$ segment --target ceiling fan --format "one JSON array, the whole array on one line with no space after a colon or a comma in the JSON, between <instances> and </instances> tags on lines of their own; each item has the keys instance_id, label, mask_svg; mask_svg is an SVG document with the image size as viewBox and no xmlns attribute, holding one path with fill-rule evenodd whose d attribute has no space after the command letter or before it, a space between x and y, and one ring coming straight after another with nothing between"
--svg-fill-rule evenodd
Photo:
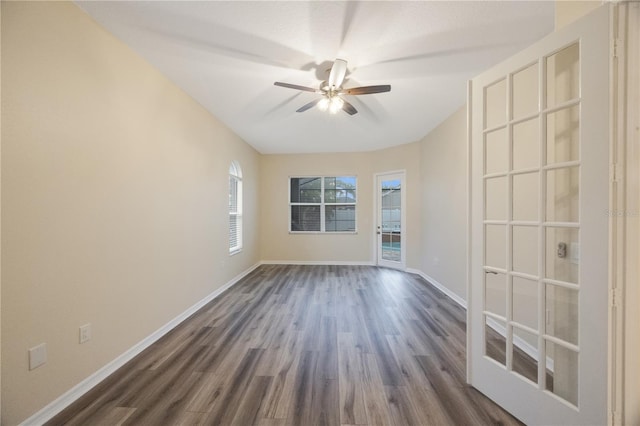
<instances>
[{"instance_id":1,"label":"ceiling fan","mask_svg":"<svg viewBox=\"0 0 640 426\"><path fill-rule=\"evenodd\" d=\"M319 89L281 82L274 82L274 85L298 90L312 92L322 95L321 97L308 103L296 110L296 112L303 112L317 105L323 111L328 109L330 113L334 114L341 109L350 115L354 115L358 112L354 106L342 98L342 95L360 95L387 92L391 91L391 85L386 85L366 86L347 89L341 87L347 71L347 61L340 59L336 59L330 71L328 80L321 83Z\"/></svg>"}]
</instances>

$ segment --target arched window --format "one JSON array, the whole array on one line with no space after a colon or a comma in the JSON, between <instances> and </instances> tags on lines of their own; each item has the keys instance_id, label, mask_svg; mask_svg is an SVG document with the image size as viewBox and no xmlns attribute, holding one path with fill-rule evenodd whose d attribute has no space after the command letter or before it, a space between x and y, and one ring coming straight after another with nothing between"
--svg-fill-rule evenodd
<instances>
[{"instance_id":1,"label":"arched window","mask_svg":"<svg viewBox=\"0 0 640 426\"><path fill-rule=\"evenodd\" d=\"M232 254L238 252L242 249L242 173L238 162L234 161L233 160L229 168L229 252Z\"/></svg>"}]
</instances>

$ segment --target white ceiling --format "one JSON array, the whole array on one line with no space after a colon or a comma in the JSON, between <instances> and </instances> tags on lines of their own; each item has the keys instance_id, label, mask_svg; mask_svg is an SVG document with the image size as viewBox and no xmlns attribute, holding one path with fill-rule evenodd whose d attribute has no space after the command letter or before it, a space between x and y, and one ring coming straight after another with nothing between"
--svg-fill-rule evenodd
<instances>
[{"instance_id":1,"label":"white ceiling","mask_svg":"<svg viewBox=\"0 0 640 426\"><path fill-rule=\"evenodd\" d=\"M553 31L554 3L534 1L346 2L303 1L299 2L246 1L77 1L78 5L109 31L136 51L261 153L293 153L367 151L418 141L466 101L466 80ZM352 117L341 111L334 116L314 108L303 113L294 111L319 95L273 86L274 80L318 88L336 56L348 60L348 73L344 88L366 85L391 84L390 93L344 97L360 111Z\"/></svg>"}]
</instances>

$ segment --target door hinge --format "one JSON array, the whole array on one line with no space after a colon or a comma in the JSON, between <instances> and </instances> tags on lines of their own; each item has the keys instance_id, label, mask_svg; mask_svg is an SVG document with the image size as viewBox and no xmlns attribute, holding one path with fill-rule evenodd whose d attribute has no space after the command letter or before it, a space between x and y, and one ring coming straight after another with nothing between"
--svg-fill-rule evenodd
<instances>
[{"instance_id":1,"label":"door hinge","mask_svg":"<svg viewBox=\"0 0 640 426\"><path fill-rule=\"evenodd\" d=\"M618 58L618 51L620 44L620 39L618 38L613 38L612 43L612 54L613 58Z\"/></svg>"},{"instance_id":2,"label":"door hinge","mask_svg":"<svg viewBox=\"0 0 640 426\"><path fill-rule=\"evenodd\" d=\"M611 182L618 182L618 167L617 163L612 163L611 166Z\"/></svg>"},{"instance_id":3,"label":"door hinge","mask_svg":"<svg viewBox=\"0 0 640 426\"><path fill-rule=\"evenodd\" d=\"M620 296L619 290L618 288L614 288L610 290L610 296L611 294L610 301L610 306L613 307L618 307L619 300Z\"/></svg>"},{"instance_id":4,"label":"door hinge","mask_svg":"<svg viewBox=\"0 0 640 426\"><path fill-rule=\"evenodd\" d=\"M610 412L611 418L611 425L614 426L619 424L619 413L616 411L612 411Z\"/></svg>"}]
</instances>

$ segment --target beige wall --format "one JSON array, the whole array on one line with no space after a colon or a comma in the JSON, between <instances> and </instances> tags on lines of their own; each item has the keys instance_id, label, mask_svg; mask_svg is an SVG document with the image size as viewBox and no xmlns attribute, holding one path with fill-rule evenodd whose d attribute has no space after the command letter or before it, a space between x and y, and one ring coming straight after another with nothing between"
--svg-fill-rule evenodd
<instances>
[{"instance_id":1,"label":"beige wall","mask_svg":"<svg viewBox=\"0 0 640 426\"><path fill-rule=\"evenodd\" d=\"M467 215L467 138L466 107L462 107L448 118L421 141L421 154L422 229L421 238L422 250L419 269L463 299L467 299L466 293L467 279L466 275Z\"/></svg>"},{"instance_id":2,"label":"beige wall","mask_svg":"<svg viewBox=\"0 0 640 426\"><path fill-rule=\"evenodd\" d=\"M419 144L415 143L378 151L358 153L287 155L266 155L262 157L260 186L261 202L261 258L266 261L337 262L369 263L374 261L374 181L374 173L401 170L406 170L407 204L407 223L410 232L407 236L407 268L418 268L420 245L419 233L420 225L420 177ZM357 175L357 234L288 234L288 179L292 176L314 176Z\"/></svg>"},{"instance_id":3,"label":"beige wall","mask_svg":"<svg viewBox=\"0 0 640 426\"><path fill-rule=\"evenodd\" d=\"M555 6L555 29L557 30L576 20L602 5L607 1L597 0L556 0Z\"/></svg>"},{"instance_id":4,"label":"beige wall","mask_svg":"<svg viewBox=\"0 0 640 426\"><path fill-rule=\"evenodd\" d=\"M15 424L29 416L259 260L257 223L259 155L143 60L101 28L72 3L2 2L2 412L2 424ZM244 171L246 213L244 251L230 258L228 254L227 193L229 163L238 159ZM43 342L47 344L48 364L28 372L27 349ZM78 326L91 322L94 338L83 346L78 343Z\"/></svg>"}]
</instances>

